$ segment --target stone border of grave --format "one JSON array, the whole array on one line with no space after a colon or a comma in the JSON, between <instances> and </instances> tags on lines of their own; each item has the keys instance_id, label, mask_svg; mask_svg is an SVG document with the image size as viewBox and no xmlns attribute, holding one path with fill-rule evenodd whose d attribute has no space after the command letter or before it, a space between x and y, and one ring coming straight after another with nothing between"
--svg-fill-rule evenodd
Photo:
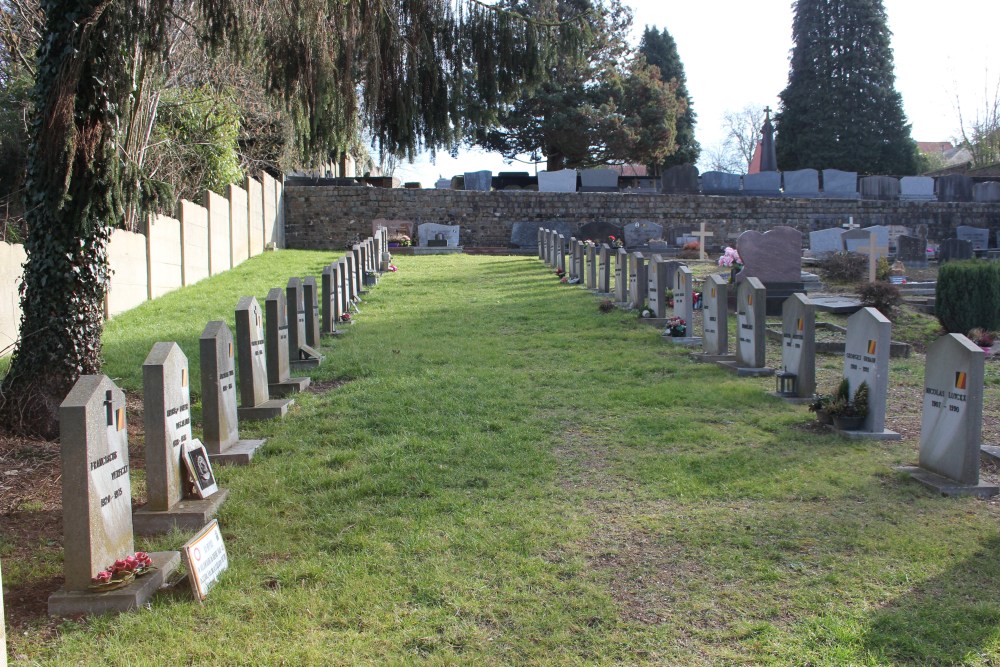
<instances>
[{"instance_id":1,"label":"stone border of grave","mask_svg":"<svg viewBox=\"0 0 1000 667\"><path fill-rule=\"evenodd\" d=\"M844 353L846 342L815 341L815 353L820 354L839 355ZM893 340L890 344L890 358L909 358L912 352L911 344ZM815 322L815 330L825 330L846 335L847 329L838 325L827 322ZM783 334L768 327L766 333L768 340L780 342L783 338Z\"/></svg>"}]
</instances>

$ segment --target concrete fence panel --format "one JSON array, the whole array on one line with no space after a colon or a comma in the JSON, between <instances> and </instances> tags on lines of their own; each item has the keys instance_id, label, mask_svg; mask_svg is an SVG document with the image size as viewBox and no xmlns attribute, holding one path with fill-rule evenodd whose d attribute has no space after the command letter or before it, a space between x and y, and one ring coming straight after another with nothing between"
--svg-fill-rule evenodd
<instances>
[{"instance_id":1,"label":"concrete fence panel","mask_svg":"<svg viewBox=\"0 0 1000 667\"><path fill-rule=\"evenodd\" d=\"M0 241L0 356L4 356L12 352L12 346L17 340L21 314L19 302L19 287L23 273L22 266L27 258L22 244L8 244Z\"/></svg>"},{"instance_id":2,"label":"concrete fence panel","mask_svg":"<svg viewBox=\"0 0 1000 667\"><path fill-rule=\"evenodd\" d=\"M186 200L181 200L179 208L180 212L183 267L183 285L191 285L209 276L208 212L205 208L193 202Z\"/></svg>"},{"instance_id":3,"label":"concrete fence panel","mask_svg":"<svg viewBox=\"0 0 1000 667\"><path fill-rule=\"evenodd\" d=\"M112 316L130 309L146 301L148 296L147 243L146 236L119 229L115 229L112 234L108 249L109 266L112 272L105 307L107 316Z\"/></svg>"},{"instance_id":4,"label":"concrete fence panel","mask_svg":"<svg viewBox=\"0 0 1000 667\"><path fill-rule=\"evenodd\" d=\"M146 237L148 265L148 298L152 299L179 288L183 285L183 256L181 240L181 224L179 220L161 215L154 215L148 226Z\"/></svg>"}]
</instances>

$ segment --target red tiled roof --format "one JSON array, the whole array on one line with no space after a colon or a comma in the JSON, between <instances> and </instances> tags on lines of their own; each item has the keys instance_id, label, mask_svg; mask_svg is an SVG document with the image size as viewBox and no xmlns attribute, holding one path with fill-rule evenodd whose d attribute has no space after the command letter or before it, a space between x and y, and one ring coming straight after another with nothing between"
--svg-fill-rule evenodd
<instances>
[{"instance_id":1,"label":"red tiled roof","mask_svg":"<svg viewBox=\"0 0 1000 667\"><path fill-rule=\"evenodd\" d=\"M919 150L923 153L943 153L953 149L954 145L950 141L928 142L919 142L918 140L917 145Z\"/></svg>"}]
</instances>

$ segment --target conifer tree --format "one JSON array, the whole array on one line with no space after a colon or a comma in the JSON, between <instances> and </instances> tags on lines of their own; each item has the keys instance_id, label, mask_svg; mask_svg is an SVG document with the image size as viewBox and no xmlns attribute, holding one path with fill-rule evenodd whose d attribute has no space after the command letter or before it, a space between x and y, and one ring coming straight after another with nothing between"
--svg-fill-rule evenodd
<instances>
[{"instance_id":1,"label":"conifer tree","mask_svg":"<svg viewBox=\"0 0 1000 667\"><path fill-rule=\"evenodd\" d=\"M693 109L692 102L686 86L686 78L683 65L674 40L667 30L647 26L640 41L639 50L649 64L659 69L661 79L665 82L676 81L677 85L676 97L683 103L685 111L678 113L676 124L676 138L677 150L659 165L650 165L662 169L683 164L695 164L700 157L701 147L695 136L696 115Z\"/></svg>"},{"instance_id":2,"label":"conifer tree","mask_svg":"<svg viewBox=\"0 0 1000 667\"><path fill-rule=\"evenodd\" d=\"M903 110L901 97L895 89L893 57L883 0L797 0L794 5L793 46L788 85L780 95L782 106L776 117L778 167L783 170L834 168L863 173L907 175L917 173L916 150Z\"/></svg>"}]
</instances>

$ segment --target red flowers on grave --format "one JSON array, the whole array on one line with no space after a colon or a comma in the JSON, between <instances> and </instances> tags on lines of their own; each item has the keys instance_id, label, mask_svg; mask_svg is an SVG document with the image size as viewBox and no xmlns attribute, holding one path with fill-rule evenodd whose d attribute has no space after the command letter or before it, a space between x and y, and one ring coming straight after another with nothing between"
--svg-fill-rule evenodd
<instances>
[{"instance_id":1,"label":"red flowers on grave","mask_svg":"<svg viewBox=\"0 0 1000 667\"><path fill-rule=\"evenodd\" d=\"M565 274L565 270L563 269L557 269L556 268L555 273L559 278L564 278Z\"/></svg>"},{"instance_id":2,"label":"red flowers on grave","mask_svg":"<svg viewBox=\"0 0 1000 667\"><path fill-rule=\"evenodd\" d=\"M115 561L111 566L99 572L96 576L92 577L91 589L99 591L112 590L128 585L134 578L144 576L155 569L150 556L145 552L136 552L135 554Z\"/></svg>"},{"instance_id":3,"label":"red flowers on grave","mask_svg":"<svg viewBox=\"0 0 1000 667\"><path fill-rule=\"evenodd\" d=\"M340 320L343 322L349 322L351 321L351 317L350 313L344 313L340 315Z\"/></svg>"},{"instance_id":4,"label":"red flowers on grave","mask_svg":"<svg viewBox=\"0 0 1000 667\"><path fill-rule=\"evenodd\" d=\"M395 265L391 264L388 267L388 271L392 272L396 272L399 270L398 269Z\"/></svg>"},{"instance_id":5,"label":"red flowers on grave","mask_svg":"<svg viewBox=\"0 0 1000 667\"><path fill-rule=\"evenodd\" d=\"M612 235L609 235L610 247L615 248L622 248L624 245L623 241Z\"/></svg>"}]
</instances>

